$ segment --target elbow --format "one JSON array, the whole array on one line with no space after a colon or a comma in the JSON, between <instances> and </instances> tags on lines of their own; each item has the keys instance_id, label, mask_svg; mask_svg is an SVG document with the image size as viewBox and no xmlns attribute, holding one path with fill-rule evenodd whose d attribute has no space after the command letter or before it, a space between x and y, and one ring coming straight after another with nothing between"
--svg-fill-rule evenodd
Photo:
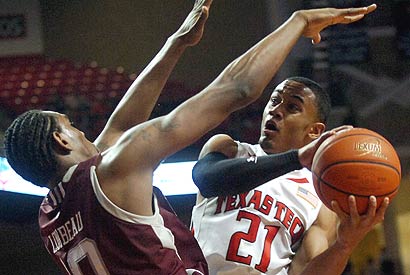
<instances>
[{"instance_id":1,"label":"elbow","mask_svg":"<svg viewBox=\"0 0 410 275\"><path fill-rule=\"evenodd\" d=\"M235 61L228 66L218 78L220 84L224 86L229 86L236 91L241 98L248 100L251 102L259 97L262 93L264 88L263 86L263 82L260 81L261 77L260 74L263 72L256 73L254 69L251 67L255 66L250 63L257 63L252 58L248 58L245 60L241 60Z\"/></svg>"},{"instance_id":2,"label":"elbow","mask_svg":"<svg viewBox=\"0 0 410 275\"><path fill-rule=\"evenodd\" d=\"M237 81L235 84L236 88L238 92L241 96L242 97L250 103L258 99L261 94L263 90L254 83L250 81Z\"/></svg>"},{"instance_id":3,"label":"elbow","mask_svg":"<svg viewBox=\"0 0 410 275\"><path fill-rule=\"evenodd\" d=\"M196 165L193 167L192 174L192 179L194 183L197 187L202 196L206 197L204 193L208 193L206 191L206 177L199 167Z\"/></svg>"},{"instance_id":4,"label":"elbow","mask_svg":"<svg viewBox=\"0 0 410 275\"><path fill-rule=\"evenodd\" d=\"M231 78L229 86L231 86L231 91L235 92L236 95L239 103L238 107L242 107L247 105L255 101L259 98L263 91L263 88L259 87L256 83L251 82L253 81L239 79L237 78Z\"/></svg>"},{"instance_id":5,"label":"elbow","mask_svg":"<svg viewBox=\"0 0 410 275\"><path fill-rule=\"evenodd\" d=\"M220 76L219 80L223 83L228 85L232 87L242 99L248 103L250 103L258 99L263 92L266 86L267 73L258 69L258 65L260 62L256 59L261 58L256 53L247 55L246 53L243 57L236 60L229 65Z\"/></svg>"},{"instance_id":6,"label":"elbow","mask_svg":"<svg viewBox=\"0 0 410 275\"><path fill-rule=\"evenodd\" d=\"M192 174L192 179L194 183L203 197L208 198L216 196L215 192L212 191L212 185L213 183L209 178L201 165L196 165L193 167Z\"/></svg>"}]
</instances>

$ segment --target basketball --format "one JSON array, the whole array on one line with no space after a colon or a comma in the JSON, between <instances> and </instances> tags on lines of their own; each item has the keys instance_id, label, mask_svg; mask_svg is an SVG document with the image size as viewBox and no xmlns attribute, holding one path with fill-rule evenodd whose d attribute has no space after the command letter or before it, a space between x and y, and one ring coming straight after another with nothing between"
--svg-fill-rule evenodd
<instances>
[{"instance_id":1,"label":"basketball","mask_svg":"<svg viewBox=\"0 0 410 275\"><path fill-rule=\"evenodd\" d=\"M351 128L353 129L338 132L333 136L325 140L319 147L313 159L312 170L314 186L317 193L322 202L331 210L331 200L336 200L344 212L349 213L348 199L349 195L355 195L357 207L359 214L366 213L368 205L368 199L370 195L375 196L377 201L377 207L379 207L386 196L392 199L397 194L401 178L401 168L399 158L393 146L381 135L373 131L363 128Z\"/></svg>"}]
</instances>

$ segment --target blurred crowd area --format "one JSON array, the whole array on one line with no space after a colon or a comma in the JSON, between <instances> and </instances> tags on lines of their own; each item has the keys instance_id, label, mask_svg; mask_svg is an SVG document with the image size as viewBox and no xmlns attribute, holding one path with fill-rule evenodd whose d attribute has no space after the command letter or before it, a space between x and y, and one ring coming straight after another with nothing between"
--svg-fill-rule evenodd
<instances>
[{"instance_id":1,"label":"blurred crowd area","mask_svg":"<svg viewBox=\"0 0 410 275\"><path fill-rule=\"evenodd\" d=\"M341 275L352 275L356 274L363 275L400 275L402 274L394 261L390 257L385 254L385 249L381 249L380 257L375 258L370 257L366 259L365 264L360 268L355 268L351 261L348 262L345 269Z\"/></svg>"},{"instance_id":2,"label":"blurred crowd area","mask_svg":"<svg viewBox=\"0 0 410 275\"><path fill-rule=\"evenodd\" d=\"M76 127L83 131L90 140L94 140L101 131L116 106L137 76L133 74L127 74L122 67L114 69L101 68L95 61L88 64L79 64L66 60L55 60L40 56L32 56L30 57L6 58L0 59L0 129L3 133L14 118L28 110L35 109L50 110L66 114L72 121ZM230 133L234 138L256 143L259 133L259 126L262 109L259 104L252 104L247 108L234 114L218 127L178 156L182 160L195 160L200 148L208 137L216 133ZM183 101L201 90L201 86L191 90L180 83L170 81L166 85L152 113L152 118L167 114Z\"/></svg>"}]
</instances>

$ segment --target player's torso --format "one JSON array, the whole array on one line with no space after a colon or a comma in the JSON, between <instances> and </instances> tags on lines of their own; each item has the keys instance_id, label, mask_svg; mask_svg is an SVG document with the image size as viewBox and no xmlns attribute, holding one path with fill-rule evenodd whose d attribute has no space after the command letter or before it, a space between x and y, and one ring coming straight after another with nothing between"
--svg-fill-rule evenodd
<instances>
[{"instance_id":1,"label":"player's torso","mask_svg":"<svg viewBox=\"0 0 410 275\"><path fill-rule=\"evenodd\" d=\"M316 218L321 204L314 190L311 179L311 173L304 168L284 175L254 189L247 193L231 196L207 199L193 208L192 223L195 235L207 259L211 274L286 274L287 267L302 235L311 225Z\"/></svg>"},{"instance_id":2,"label":"player's torso","mask_svg":"<svg viewBox=\"0 0 410 275\"><path fill-rule=\"evenodd\" d=\"M61 184L50 192L47 198L43 202L40 212L39 221L42 238L49 252L60 265L67 269L67 273L74 274L186 274L185 266L178 253L175 241L175 235L166 225L170 219L171 226L180 226L173 221L173 213L159 207L155 198L155 214L151 216L139 216L122 210L111 203L104 195L99 187L92 164L78 169L84 169L81 174L77 169L68 181ZM188 230L180 232L178 227L176 234L189 234ZM87 169L92 172L87 173Z\"/></svg>"}]
</instances>

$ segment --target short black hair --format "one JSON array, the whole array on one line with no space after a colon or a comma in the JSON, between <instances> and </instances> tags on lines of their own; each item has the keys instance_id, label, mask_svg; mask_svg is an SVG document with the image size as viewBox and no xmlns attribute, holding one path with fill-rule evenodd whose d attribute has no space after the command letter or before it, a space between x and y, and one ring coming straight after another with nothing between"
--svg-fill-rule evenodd
<instances>
[{"instance_id":1,"label":"short black hair","mask_svg":"<svg viewBox=\"0 0 410 275\"><path fill-rule=\"evenodd\" d=\"M27 181L39 186L46 187L53 175L55 175L58 166L56 157L53 151L53 140L52 133L59 130L59 128L56 117L40 110L31 110L22 114L15 119L7 129L5 133L4 145L7 161L16 172Z\"/></svg>"},{"instance_id":2,"label":"short black hair","mask_svg":"<svg viewBox=\"0 0 410 275\"><path fill-rule=\"evenodd\" d=\"M320 84L308 78L297 76L293 76L295 77L290 77L286 79L289 80L294 81L304 85L308 88L315 94L316 98L316 102L317 108L318 118L320 122L326 123L327 120L330 113L331 107L331 100L329 94L322 88Z\"/></svg>"}]
</instances>

